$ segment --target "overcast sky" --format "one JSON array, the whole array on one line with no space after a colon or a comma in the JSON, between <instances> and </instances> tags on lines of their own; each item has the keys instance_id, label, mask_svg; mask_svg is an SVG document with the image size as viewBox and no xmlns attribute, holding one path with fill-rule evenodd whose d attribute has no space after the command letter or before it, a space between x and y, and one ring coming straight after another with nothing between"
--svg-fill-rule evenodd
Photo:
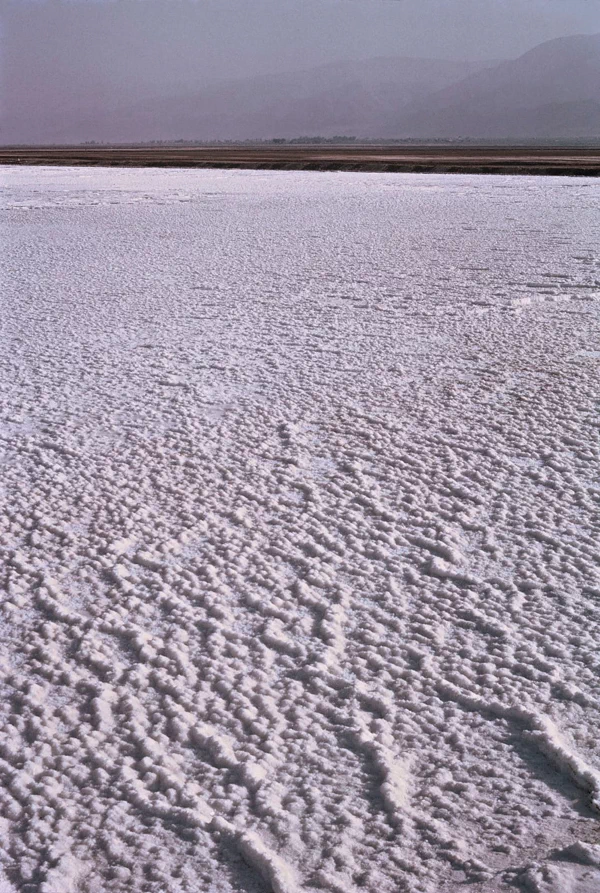
<instances>
[{"instance_id":1,"label":"overcast sky","mask_svg":"<svg viewBox=\"0 0 600 893\"><path fill-rule=\"evenodd\" d=\"M327 61L395 55L480 59L514 57L538 43L557 36L600 31L600 0L166 0L0 0L5 90L61 90L69 83L125 84L142 89L182 82L197 86L208 79L245 76L312 66Z\"/></svg>"}]
</instances>

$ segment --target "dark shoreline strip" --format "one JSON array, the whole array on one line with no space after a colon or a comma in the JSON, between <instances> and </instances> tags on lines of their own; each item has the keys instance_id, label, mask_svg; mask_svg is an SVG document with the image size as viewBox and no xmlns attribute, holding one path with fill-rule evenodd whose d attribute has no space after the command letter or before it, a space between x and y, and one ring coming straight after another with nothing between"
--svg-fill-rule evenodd
<instances>
[{"instance_id":1,"label":"dark shoreline strip","mask_svg":"<svg viewBox=\"0 0 600 893\"><path fill-rule=\"evenodd\" d=\"M249 147L245 146L207 147L14 147L0 148L0 165L38 165L110 167L158 167L243 169L426 173L542 175L600 177L600 147L518 147L378 146L348 147L319 145L312 147Z\"/></svg>"}]
</instances>

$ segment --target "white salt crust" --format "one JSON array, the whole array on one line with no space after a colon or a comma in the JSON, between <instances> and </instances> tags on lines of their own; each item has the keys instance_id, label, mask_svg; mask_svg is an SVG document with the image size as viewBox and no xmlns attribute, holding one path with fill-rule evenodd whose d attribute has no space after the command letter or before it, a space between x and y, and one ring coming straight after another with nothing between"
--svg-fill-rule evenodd
<instances>
[{"instance_id":1,"label":"white salt crust","mask_svg":"<svg viewBox=\"0 0 600 893\"><path fill-rule=\"evenodd\" d=\"M0 683L0 893L444 893L524 890L536 893L600 892L600 580L598 441L600 262L600 185L581 179L319 173L4 168L0 287L2 291L0 442L2 579Z\"/></svg>"}]
</instances>

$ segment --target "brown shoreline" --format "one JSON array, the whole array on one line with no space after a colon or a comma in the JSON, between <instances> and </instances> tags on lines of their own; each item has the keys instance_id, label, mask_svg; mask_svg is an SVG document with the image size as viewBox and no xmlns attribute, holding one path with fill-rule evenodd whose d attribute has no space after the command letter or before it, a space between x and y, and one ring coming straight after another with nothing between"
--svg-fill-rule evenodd
<instances>
[{"instance_id":1,"label":"brown shoreline","mask_svg":"<svg viewBox=\"0 0 600 893\"><path fill-rule=\"evenodd\" d=\"M600 177L600 146L480 146L353 144L341 144L172 146L106 146L0 147L0 165L39 165L145 167L219 168L294 170L496 174L514 174Z\"/></svg>"}]
</instances>

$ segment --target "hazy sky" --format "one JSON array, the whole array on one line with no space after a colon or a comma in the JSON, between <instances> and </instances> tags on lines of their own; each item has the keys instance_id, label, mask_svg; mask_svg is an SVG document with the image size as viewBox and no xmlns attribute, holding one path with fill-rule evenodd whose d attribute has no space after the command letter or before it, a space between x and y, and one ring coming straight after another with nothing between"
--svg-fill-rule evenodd
<instances>
[{"instance_id":1,"label":"hazy sky","mask_svg":"<svg viewBox=\"0 0 600 893\"><path fill-rule=\"evenodd\" d=\"M390 55L404 55L472 59L514 57L539 42L562 35L600 31L600 0L165 0L0 0L5 90L62 90L66 84L98 83L99 87L116 84L140 89L181 82L199 85L208 79L241 76L306 67L333 60Z\"/></svg>"}]
</instances>

